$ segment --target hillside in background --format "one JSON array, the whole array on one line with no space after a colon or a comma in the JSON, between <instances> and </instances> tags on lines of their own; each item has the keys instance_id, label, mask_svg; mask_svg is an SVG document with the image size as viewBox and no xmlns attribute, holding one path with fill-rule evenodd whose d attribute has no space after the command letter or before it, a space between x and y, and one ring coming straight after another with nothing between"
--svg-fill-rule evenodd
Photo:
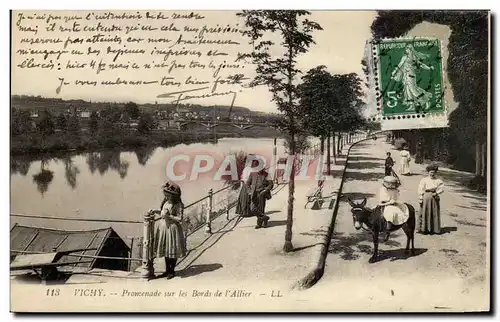
<instances>
[{"instance_id":1,"label":"hillside in background","mask_svg":"<svg viewBox=\"0 0 500 322\"><path fill-rule=\"evenodd\" d=\"M46 109L52 113L58 114L70 108L76 108L80 110L94 111L112 107L120 107L127 103L105 102L95 102L80 100L66 100L55 98L46 98L39 96L15 95L11 95L11 107L20 110L37 110ZM141 110L158 111L166 111L173 112L177 109L175 104L165 104L159 103L153 104L137 104ZM179 104L178 108L184 110L195 110L198 112L212 113L215 106L204 106L197 104ZM265 115L269 113L257 112L245 107L233 106L231 115L241 115L250 116ZM217 114L226 115L229 113L230 106L216 106Z\"/></svg>"}]
</instances>

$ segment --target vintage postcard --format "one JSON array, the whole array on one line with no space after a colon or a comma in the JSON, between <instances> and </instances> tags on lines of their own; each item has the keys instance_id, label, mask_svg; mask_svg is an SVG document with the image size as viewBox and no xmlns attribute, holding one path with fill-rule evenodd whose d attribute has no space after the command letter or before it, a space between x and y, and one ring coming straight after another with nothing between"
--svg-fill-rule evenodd
<instances>
[{"instance_id":1,"label":"vintage postcard","mask_svg":"<svg viewBox=\"0 0 500 322\"><path fill-rule=\"evenodd\" d=\"M490 154L490 11L326 11L310 10L171 11L157 10L35 11L11 11L10 192L10 311L19 312L490 312Z\"/></svg>"}]
</instances>

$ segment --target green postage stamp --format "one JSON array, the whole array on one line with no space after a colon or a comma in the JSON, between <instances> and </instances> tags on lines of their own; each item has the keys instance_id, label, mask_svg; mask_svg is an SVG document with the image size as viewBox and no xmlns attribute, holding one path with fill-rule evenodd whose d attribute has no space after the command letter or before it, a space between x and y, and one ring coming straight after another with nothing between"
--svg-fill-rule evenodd
<instances>
[{"instance_id":1,"label":"green postage stamp","mask_svg":"<svg viewBox=\"0 0 500 322\"><path fill-rule=\"evenodd\" d=\"M383 117L392 117L400 115L404 117L412 117L412 114L443 113L445 108L444 99L443 76L440 40L430 38L411 38L409 39L397 39L383 40L373 44L373 53L376 60L377 76L377 83L378 107Z\"/></svg>"}]
</instances>

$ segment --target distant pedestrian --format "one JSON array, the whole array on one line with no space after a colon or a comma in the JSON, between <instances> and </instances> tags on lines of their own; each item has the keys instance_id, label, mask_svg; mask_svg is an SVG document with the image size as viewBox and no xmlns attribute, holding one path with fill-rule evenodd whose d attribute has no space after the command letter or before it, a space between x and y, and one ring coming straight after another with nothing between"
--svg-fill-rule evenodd
<instances>
[{"instance_id":1,"label":"distant pedestrian","mask_svg":"<svg viewBox=\"0 0 500 322\"><path fill-rule=\"evenodd\" d=\"M257 229L264 227L265 228L268 226L269 216L265 215L265 208L267 200L271 199L271 191L273 187L273 182L267 179L268 173L264 170L259 171L261 172L251 174L248 181L249 187L249 194L251 203L250 206L251 213L257 216L257 223L255 227Z\"/></svg>"},{"instance_id":2,"label":"distant pedestrian","mask_svg":"<svg viewBox=\"0 0 500 322\"><path fill-rule=\"evenodd\" d=\"M442 180L436 177L438 169L438 165L429 165L426 169L428 173L428 176L422 179L419 184L418 189L420 208L419 227L419 231L424 234L437 234L441 233L440 208L440 199L439 195L444 192L444 184Z\"/></svg>"},{"instance_id":3,"label":"distant pedestrian","mask_svg":"<svg viewBox=\"0 0 500 322\"><path fill-rule=\"evenodd\" d=\"M387 156L385 160L385 176L391 176L393 171L393 167L395 163L391 156L391 153L389 152L387 152L386 155Z\"/></svg>"},{"instance_id":4,"label":"distant pedestrian","mask_svg":"<svg viewBox=\"0 0 500 322\"><path fill-rule=\"evenodd\" d=\"M170 279L175 276L175 268L178 258L186 256L186 241L182 226L184 205L181 200L181 189L177 184L170 182L166 182L162 187L164 195L164 199L161 205L160 210L150 211L150 213L158 214L162 217L158 222L158 226L155 234L154 247L157 258L164 257L165 261L166 271L162 275Z\"/></svg>"},{"instance_id":5,"label":"distant pedestrian","mask_svg":"<svg viewBox=\"0 0 500 322\"><path fill-rule=\"evenodd\" d=\"M400 153L401 160L400 171L402 175L411 175L410 168L411 155L408 149L407 145L404 145L402 150Z\"/></svg>"}]
</instances>

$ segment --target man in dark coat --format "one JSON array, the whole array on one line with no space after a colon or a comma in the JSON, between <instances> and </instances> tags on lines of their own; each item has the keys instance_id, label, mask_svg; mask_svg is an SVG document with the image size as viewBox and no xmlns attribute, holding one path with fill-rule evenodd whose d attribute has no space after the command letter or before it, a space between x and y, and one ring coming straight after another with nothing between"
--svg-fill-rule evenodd
<instances>
[{"instance_id":1,"label":"man in dark coat","mask_svg":"<svg viewBox=\"0 0 500 322\"><path fill-rule=\"evenodd\" d=\"M387 157L385 160L385 176L391 176L392 174L392 169L395 163L391 156L391 153L389 152L387 152Z\"/></svg>"},{"instance_id":2,"label":"man in dark coat","mask_svg":"<svg viewBox=\"0 0 500 322\"><path fill-rule=\"evenodd\" d=\"M265 215L265 209L266 201L271 198L271 191L273 187L273 182L267 179L268 173L263 170L257 173L252 173L249 177L248 184L249 190L248 190L251 203L250 208L251 212L257 216L257 224L255 228L258 229L263 227L266 228L270 217Z\"/></svg>"}]
</instances>

